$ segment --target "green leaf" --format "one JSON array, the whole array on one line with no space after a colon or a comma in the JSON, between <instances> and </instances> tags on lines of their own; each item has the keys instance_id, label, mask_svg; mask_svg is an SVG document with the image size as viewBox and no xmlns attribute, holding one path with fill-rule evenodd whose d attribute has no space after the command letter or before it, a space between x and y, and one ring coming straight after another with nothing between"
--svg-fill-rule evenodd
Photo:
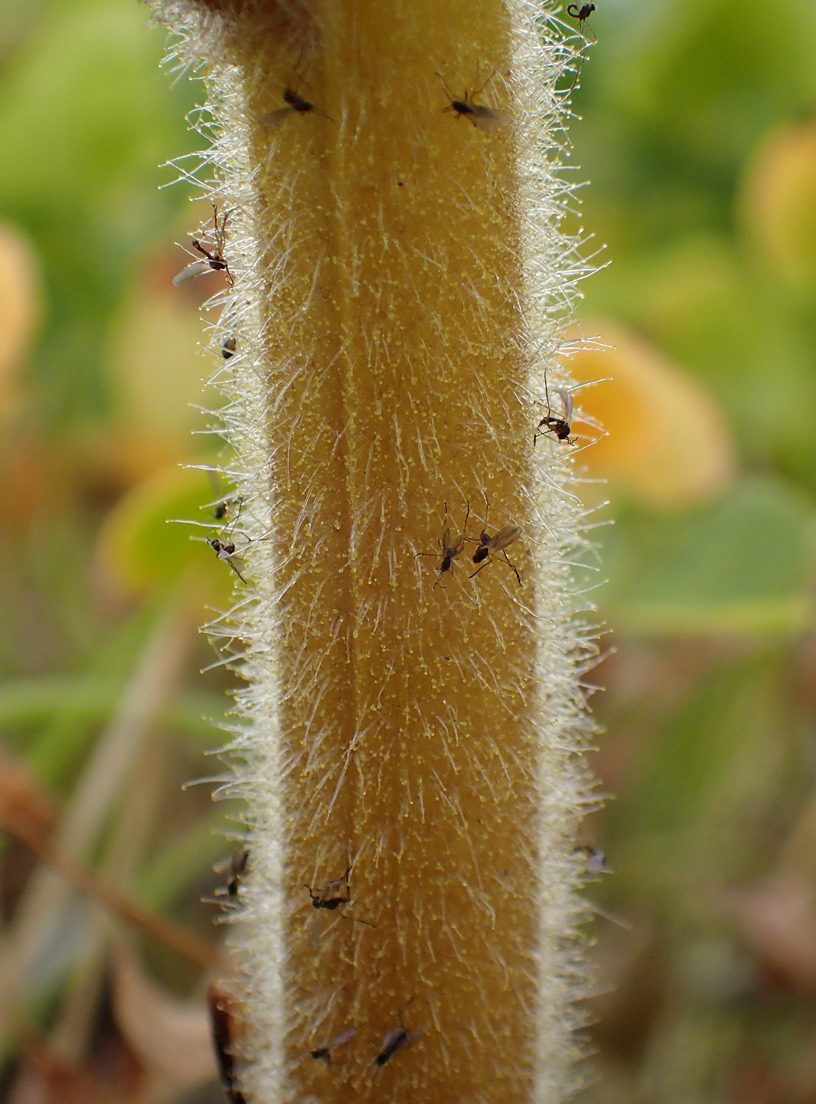
<instances>
[{"instance_id":1,"label":"green leaf","mask_svg":"<svg viewBox=\"0 0 816 1104\"><path fill-rule=\"evenodd\" d=\"M610 582L601 593L602 609L612 625L632 632L647 633L794 632L806 626L812 613L811 587L814 573L811 504L783 483L758 479L745 482L720 501L701 510L669 516L633 512L623 516L605 540L604 556Z\"/></svg>"}]
</instances>

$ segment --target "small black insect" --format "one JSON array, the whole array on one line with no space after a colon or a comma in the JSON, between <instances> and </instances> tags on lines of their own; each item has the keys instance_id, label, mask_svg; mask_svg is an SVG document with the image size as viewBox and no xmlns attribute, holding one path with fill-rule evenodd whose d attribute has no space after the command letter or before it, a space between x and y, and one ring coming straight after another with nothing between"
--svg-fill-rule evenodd
<instances>
[{"instance_id":1,"label":"small black insect","mask_svg":"<svg viewBox=\"0 0 816 1104\"><path fill-rule=\"evenodd\" d=\"M357 1029L353 1027L348 1027L337 1034L327 1045L315 1049L309 1052L310 1057L316 1060L321 1060L325 1061L327 1065L331 1066L331 1057L334 1052L352 1042L357 1035Z\"/></svg>"},{"instance_id":2,"label":"small black insect","mask_svg":"<svg viewBox=\"0 0 816 1104\"><path fill-rule=\"evenodd\" d=\"M230 286L234 285L234 280L230 271L228 264L223 255L226 242L225 226L232 210L225 212L219 225L217 205L213 204L214 243L209 249L199 238L191 238L191 245L203 257L189 264L173 278L173 284L177 286L210 271L223 271Z\"/></svg>"},{"instance_id":3,"label":"small black insect","mask_svg":"<svg viewBox=\"0 0 816 1104\"><path fill-rule=\"evenodd\" d=\"M545 399L547 406L547 412L538 424L534 433L534 446L538 436L550 436L559 442L565 442L570 445L577 445L577 440L571 436L574 408L572 393L592 384L609 381L612 377L604 377L578 383L567 389L559 387L553 387L553 391L560 399L562 407L560 417L554 413L549 396L549 389L546 370L544 375L545 389ZM539 435L542 426L547 426ZM603 436L602 430L598 436Z\"/></svg>"},{"instance_id":4,"label":"small black insect","mask_svg":"<svg viewBox=\"0 0 816 1104\"><path fill-rule=\"evenodd\" d=\"M559 396L562 404L562 411L560 417L553 413L549 397L549 389L545 378L545 388L547 407L547 413L538 424L534 437L534 445L537 441L538 431L543 426L548 427L539 435L549 435L561 442L565 442L571 445L575 445L576 441L570 437L574 406L573 399L571 393L560 387L553 387L554 393Z\"/></svg>"},{"instance_id":5,"label":"small black insect","mask_svg":"<svg viewBox=\"0 0 816 1104\"><path fill-rule=\"evenodd\" d=\"M213 518L218 521L228 519L234 507L238 507L240 512L240 508L243 504L243 500L241 496L227 499L221 501L216 504L213 510Z\"/></svg>"},{"instance_id":6,"label":"small black insect","mask_svg":"<svg viewBox=\"0 0 816 1104\"><path fill-rule=\"evenodd\" d=\"M384 1037L381 1047L372 1064L382 1067L396 1054L401 1050L412 1045L419 1038L419 1034L411 1032L403 1023L402 1016L413 1001L413 996L408 1002L397 1014L399 1026L389 1030Z\"/></svg>"},{"instance_id":7,"label":"small black insect","mask_svg":"<svg viewBox=\"0 0 816 1104\"><path fill-rule=\"evenodd\" d=\"M237 345L235 337L231 335L224 338L221 348L221 352L222 356L225 361L231 359L235 354Z\"/></svg>"},{"instance_id":8,"label":"small black insect","mask_svg":"<svg viewBox=\"0 0 816 1104\"><path fill-rule=\"evenodd\" d=\"M230 1104L245 1104L246 1098L237 1085L235 1057L238 1029L234 1006L227 995L218 983L214 981L208 989L207 998L213 1042L220 1078Z\"/></svg>"},{"instance_id":9,"label":"small black insect","mask_svg":"<svg viewBox=\"0 0 816 1104\"><path fill-rule=\"evenodd\" d=\"M303 884L310 896L312 905L315 909L321 909L329 911L334 911L351 902L351 894L350 887L348 879L353 866L349 866L341 877L328 882L321 894L315 894L310 886ZM345 918L372 928L377 928L375 923L355 917L347 916Z\"/></svg>"},{"instance_id":10,"label":"small black insect","mask_svg":"<svg viewBox=\"0 0 816 1104\"><path fill-rule=\"evenodd\" d=\"M350 865L341 877L327 883L322 893L316 895L310 886L303 884L309 894L314 909L324 909L333 911L351 901L350 886L348 880L352 868Z\"/></svg>"},{"instance_id":11,"label":"small black insect","mask_svg":"<svg viewBox=\"0 0 816 1104\"><path fill-rule=\"evenodd\" d=\"M208 538L207 543L216 553L217 558L227 563L230 567L241 580L242 582L246 583L246 579L237 565L242 562L240 557L236 553L236 547L233 541L223 542L217 538Z\"/></svg>"},{"instance_id":12,"label":"small black insect","mask_svg":"<svg viewBox=\"0 0 816 1104\"><path fill-rule=\"evenodd\" d=\"M583 3L580 7L576 4L569 4L566 11L571 18L578 20L582 27L585 25L590 31L596 40L595 32L588 23L588 17L596 10L595 3Z\"/></svg>"},{"instance_id":13,"label":"small black insect","mask_svg":"<svg viewBox=\"0 0 816 1104\"><path fill-rule=\"evenodd\" d=\"M485 131L493 131L510 121L510 115L508 111L491 108L486 105L475 102L475 97L481 93L488 82L492 79L493 73L484 81L480 87L470 94L465 90L462 98L456 97L447 84L441 74L437 72L443 86L444 91L450 102L444 111L452 111L460 118L468 118L474 126Z\"/></svg>"},{"instance_id":14,"label":"small black insect","mask_svg":"<svg viewBox=\"0 0 816 1104\"><path fill-rule=\"evenodd\" d=\"M507 526L492 536L484 528L477 542L477 548L472 558L473 562L480 565L475 572L471 573L470 578L474 577L487 566L497 552L501 552L506 563L515 573L519 586L523 585L517 567L507 558L506 548L517 541L521 535L521 528L517 526ZM485 520L486 526L489 504L486 499Z\"/></svg>"},{"instance_id":15,"label":"small black insect","mask_svg":"<svg viewBox=\"0 0 816 1104\"><path fill-rule=\"evenodd\" d=\"M442 576L451 569L453 561L464 549L465 543L470 539L466 535L467 524L470 510L469 503L466 503L467 511L462 533L451 543L451 528L446 526L440 538L440 549L442 553L442 559L438 569L439 575L433 587L442 586ZM424 552L415 554L415 558L429 556L438 557L438 552ZM447 518L447 504L445 504L445 515Z\"/></svg>"},{"instance_id":16,"label":"small black insect","mask_svg":"<svg viewBox=\"0 0 816 1104\"><path fill-rule=\"evenodd\" d=\"M227 892L230 898L236 898L242 880L247 870L250 854L249 849L245 848L240 848L233 853L230 862L226 884Z\"/></svg>"}]
</instances>

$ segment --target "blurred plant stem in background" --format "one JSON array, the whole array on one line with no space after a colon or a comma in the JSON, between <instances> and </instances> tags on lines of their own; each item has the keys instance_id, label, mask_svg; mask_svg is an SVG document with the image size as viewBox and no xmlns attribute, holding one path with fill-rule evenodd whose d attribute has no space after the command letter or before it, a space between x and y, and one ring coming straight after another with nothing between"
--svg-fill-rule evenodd
<instances>
[{"instance_id":1,"label":"blurred plant stem in background","mask_svg":"<svg viewBox=\"0 0 816 1104\"><path fill-rule=\"evenodd\" d=\"M122 787L133 784L132 774L140 760L143 771L157 751L150 743L155 740L157 722L176 686L182 668L189 639L190 610L181 594L177 595L160 619L140 664L124 694L117 713L106 734L99 741L67 808L52 836L52 844L70 858L80 858L96 845L114 804L121 801ZM13 931L6 932L0 962L0 1026L6 1032L15 1009L12 999L23 979L38 963L63 921L72 897L71 888L54 873L44 868L33 877L17 909ZM134 817L141 813L138 807L132 808L131 817L122 820L123 837L117 834L111 845L121 850L126 840L132 847L138 838ZM122 876L130 864L120 852L117 872Z\"/></svg>"}]
</instances>

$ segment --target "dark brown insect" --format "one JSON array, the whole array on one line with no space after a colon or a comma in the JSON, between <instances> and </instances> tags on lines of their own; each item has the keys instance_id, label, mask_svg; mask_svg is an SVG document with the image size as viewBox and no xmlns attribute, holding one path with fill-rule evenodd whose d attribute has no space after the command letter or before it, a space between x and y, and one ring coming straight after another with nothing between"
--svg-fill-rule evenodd
<instances>
[{"instance_id":1,"label":"dark brown insect","mask_svg":"<svg viewBox=\"0 0 816 1104\"><path fill-rule=\"evenodd\" d=\"M562 411L560 417L553 414L549 396L549 390L545 375L545 390L547 406L547 413L538 424L534 437L534 446L538 435L549 435L562 442L575 445L576 441L570 437L572 420L574 411L574 405L571 393L561 387L554 387L553 391L560 398L562 405ZM541 434L537 433L543 425L547 427Z\"/></svg>"},{"instance_id":2,"label":"dark brown insect","mask_svg":"<svg viewBox=\"0 0 816 1104\"><path fill-rule=\"evenodd\" d=\"M334 1052L352 1042L357 1033L357 1029L353 1027L349 1027L340 1032L325 1046L317 1048L309 1052L310 1055L313 1059L325 1061L327 1065L331 1066L331 1057Z\"/></svg>"},{"instance_id":3,"label":"dark brown insect","mask_svg":"<svg viewBox=\"0 0 816 1104\"><path fill-rule=\"evenodd\" d=\"M227 563L230 567L241 580L242 582L247 583L246 579L237 565L242 562L240 557L236 553L236 547L233 541L223 542L217 538L208 538L207 543L216 553L217 558Z\"/></svg>"},{"instance_id":4,"label":"dark brown insect","mask_svg":"<svg viewBox=\"0 0 816 1104\"><path fill-rule=\"evenodd\" d=\"M351 864L341 877L328 882L321 894L315 894L310 886L303 884L310 896L312 905L315 909L321 909L329 911L334 911L351 902L351 893L348 879L352 868ZM345 918L372 928L377 928L375 923L355 917L347 916Z\"/></svg>"},{"instance_id":5,"label":"dark brown insect","mask_svg":"<svg viewBox=\"0 0 816 1104\"><path fill-rule=\"evenodd\" d=\"M240 512L243 502L242 496L237 496L233 498L225 499L215 504L213 511L213 518L220 521L228 518L232 512L233 507L238 507Z\"/></svg>"},{"instance_id":6,"label":"dark brown insect","mask_svg":"<svg viewBox=\"0 0 816 1104\"><path fill-rule=\"evenodd\" d=\"M419 1038L419 1034L411 1032L403 1023L402 1016L413 1001L413 996L408 1002L397 1014L399 1026L389 1030L384 1037L381 1047L372 1064L382 1067L396 1054L401 1050L412 1045Z\"/></svg>"},{"instance_id":7,"label":"dark brown insect","mask_svg":"<svg viewBox=\"0 0 816 1104\"><path fill-rule=\"evenodd\" d=\"M199 238L191 238L191 245L202 257L188 265L172 279L173 284L177 286L209 271L223 271L229 284L233 285L234 281L227 262L223 256L226 243L226 236L225 229L228 218L232 211L225 212L219 225L217 205L213 204L214 243L209 249Z\"/></svg>"},{"instance_id":8,"label":"dark brown insect","mask_svg":"<svg viewBox=\"0 0 816 1104\"><path fill-rule=\"evenodd\" d=\"M490 563L496 553L501 552L507 565L514 571L518 584L522 585L521 577L516 567L507 557L506 548L517 541L521 535L521 528L517 526L507 526L492 536L484 528L477 542L477 548L472 558L473 563L481 565L470 575L470 579L474 577ZM489 503L486 503L485 520L486 526Z\"/></svg>"},{"instance_id":9,"label":"dark brown insect","mask_svg":"<svg viewBox=\"0 0 816 1104\"><path fill-rule=\"evenodd\" d=\"M235 1005L218 982L213 982L208 988L207 999L210 1016L213 1042L220 1078L230 1104L245 1104L246 1098L237 1085L236 1070L236 1054L239 1031Z\"/></svg>"},{"instance_id":10,"label":"dark brown insect","mask_svg":"<svg viewBox=\"0 0 816 1104\"><path fill-rule=\"evenodd\" d=\"M588 23L588 17L596 10L595 3L583 3L580 7L576 4L569 4L566 11L571 18L578 20L582 27L585 25L590 31L596 40L595 32Z\"/></svg>"},{"instance_id":11,"label":"dark brown insect","mask_svg":"<svg viewBox=\"0 0 816 1104\"><path fill-rule=\"evenodd\" d=\"M226 884L227 892L230 898L236 898L242 880L247 870L250 854L249 849L245 848L240 848L233 853L230 862Z\"/></svg>"},{"instance_id":12,"label":"dark brown insect","mask_svg":"<svg viewBox=\"0 0 816 1104\"><path fill-rule=\"evenodd\" d=\"M486 105L475 102L475 97L481 93L488 82L492 79L493 73L472 94L465 90L461 99L455 96L440 73L437 72L443 86L444 91L450 102L444 111L452 111L460 118L468 118L474 126L485 131L493 131L510 121L510 113L503 110L491 108Z\"/></svg>"},{"instance_id":13,"label":"dark brown insect","mask_svg":"<svg viewBox=\"0 0 816 1104\"><path fill-rule=\"evenodd\" d=\"M226 486L217 469L206 467L206 473L215 498L209 505L212 509L212 516L215 521L223 521L230 518L235 510L235 515L231 529L234 527L240 517L244 501L241 495L230 496L225 493Z\"/></svg>"},{"instance_id":14,"label":"dark brown insect","mask_svg":"<svg viewBox=\"0 0 816 1104\"><path fill-rule=\"evenodd\" d=\"M440 539L440 549L442 553L442 559L438 569L439 575L433 587L441 586L443 575L451 569L454 560L464 549L465 544L469 539L466 535L467 523L469 516L470 508L467 502L467 511L462 533L451 544L451 530L449 526L445 527ZM415 554L415 558L429 556L437 557L439 552L424 552ZM447 504L445 504L445 515L447 518Z\"/></svg>"},{"instance_id":15,"label":"dark brown insect","mask_svg":"<svg viewBox=\"0 0 816 1104\"><path fill-rule=\"evenodd\" d=\"M534 446L539 435L547 435L560 442L565 442L570 445L577 445L577 440L571 436L574 411L573 392L596 383L609 381L612 377L604 377L578 383L567 389L559 387L553 387L553 392L559 397L561 404L561 412L560 416L554 413L551 404L546 370L544 375L545 389L545 399L547 406L547 412L538 424L534 436ZM547 426L541 433L538 432L542 426ZM603 435L603 431L599 431L599 437Z\"/></svg>"},{"instance_id":16,"label":"dark brown insect","mask_svg":"<svg viewBox=\"0 0 816 1104\"><path fill-rule=\"evenodd\" d=\"M351 902L350 886L348 880L352 868L350 865L341 877L327 883L322 893L316 895L310 886L303 884L309 894L314 909L325 909L331 911Z\"/></svg>"},{"instance_id":17,"label":"dark brown insect","mask_svg":"<svg viewBox=\"0 0 816 1104\"><path fill-rule=\"evenodd\" d=\"M231 335L224 338L221 348L222 356L224 360L230 360L235 353L237 345L235 337Z\"/></svg>"}]
</instances>

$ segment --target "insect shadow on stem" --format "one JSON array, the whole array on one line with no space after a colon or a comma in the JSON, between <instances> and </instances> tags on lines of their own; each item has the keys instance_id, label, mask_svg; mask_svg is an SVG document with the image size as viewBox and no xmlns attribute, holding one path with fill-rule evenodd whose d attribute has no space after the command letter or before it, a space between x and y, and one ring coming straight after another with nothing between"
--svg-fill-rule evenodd
<instances>
[{"instance_id":1,"label":"insect shadow on stem","mask_svg":"<svg viewBox=\"0 0 816 1104\"><path fill-rule=\"evenodd\" d=\"M281 95L285 105L263 115L259 118L260 125L268 129L272 129L278 126L288 117L298 114L302 115L311 113L322 117L330 121L334 121L327 113L308 100L290 86L288 84Z\"/></svg>"},{"instance_id":2,"label":"insect shadow on stem","mask_svg":"<svg viewBox=\"0 0 816 1104\"><path fill-rule=\"evenodd\" d=\"M246 1099L238 1084L236 1065L236 1056L241 1033L241 1024L238 1018L238 1009L222 986L217 982L213 982L208 989L207 999L212 1037L220 1079L230 1104L246 1104Z\"/></svg>"}]
</instances>

